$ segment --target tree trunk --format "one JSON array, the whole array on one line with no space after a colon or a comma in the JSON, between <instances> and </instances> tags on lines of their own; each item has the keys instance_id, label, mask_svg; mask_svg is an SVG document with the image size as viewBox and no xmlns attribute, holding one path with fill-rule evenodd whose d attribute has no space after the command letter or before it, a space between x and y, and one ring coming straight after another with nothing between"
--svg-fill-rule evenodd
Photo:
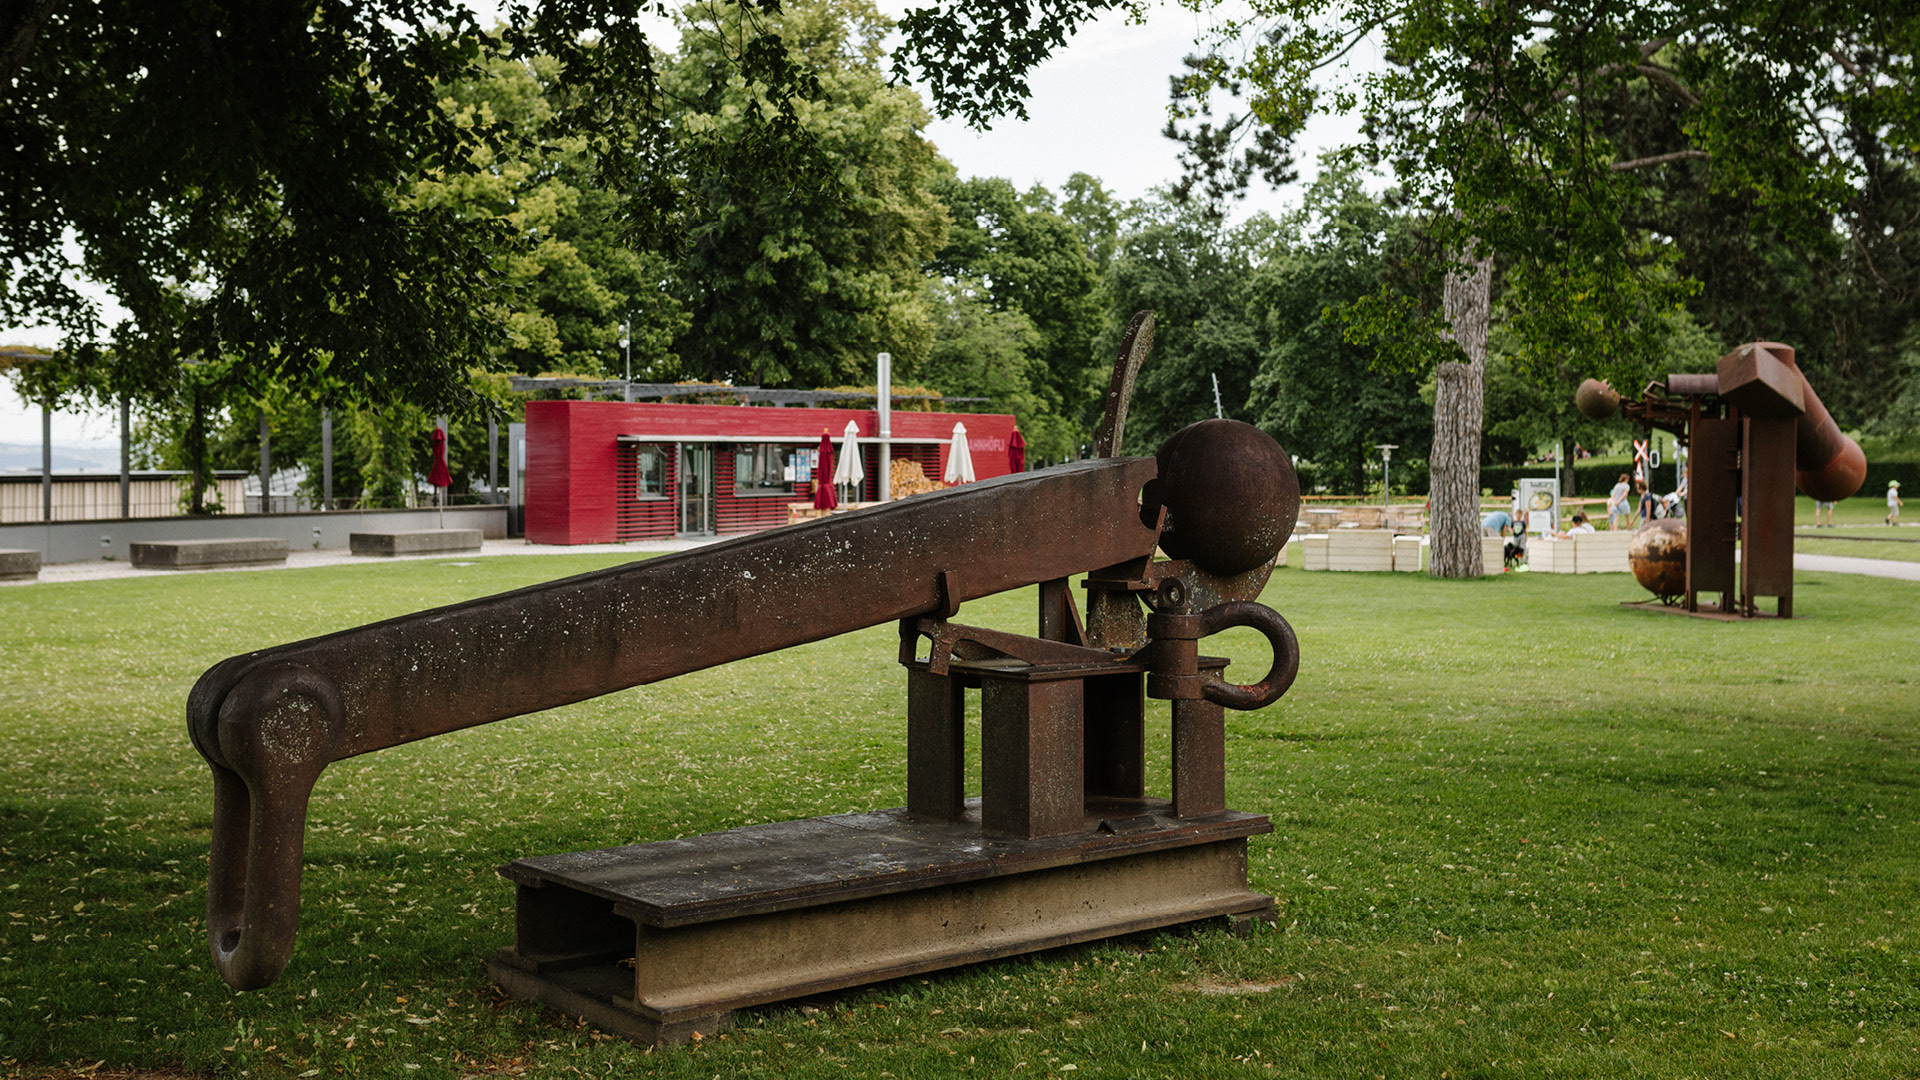
<instances>
[{"instance_id":1,"label":"tree trunk","mask_svg":"<svg viewBox=\"0 0 1920 1080\"><path fill-rule=\"evenodd\" d=\"M1450 272L1444 286L1444 306L1454 340L1468 356L1468 362L1447 361L1437 369L1433 443L1430 461L1430 491L1431 575L1456 579L1483 574L1479 504L1479 457L1483 423L1485 355L1490 313L1491 259L1476 256L1468 260L1466 272Z\"/></svg>"}]
</instances>

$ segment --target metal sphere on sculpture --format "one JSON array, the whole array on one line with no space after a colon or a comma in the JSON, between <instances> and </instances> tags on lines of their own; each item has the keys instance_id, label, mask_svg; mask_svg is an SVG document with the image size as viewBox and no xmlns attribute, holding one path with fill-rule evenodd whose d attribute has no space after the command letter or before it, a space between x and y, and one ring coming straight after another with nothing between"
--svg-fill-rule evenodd
<instances>
[{"instance_id":1,"label":"metal sphere on sculpture","mask_svg":"<svg viewBox=\"0 0 1920 1080\"><path fill-rule=\"evenodd\" d=\"M1613 416L1619 409L1620 396L1606 381L1590 378L1583 381L1577 389L1575 395L1577 409L1589 419L1600 420Z\"/></svg>"},{"instance_id":2,"label":"metal sphere on sculpture","mask_svg":"<svg viewBox=\"0 0 1920 1080\"><path fill-rule=\"evenodd\" d=\"M1170 436L1157 453L1158 475L1143 495L1143 519L1150 522L1164 504L1169 517L1159 545L1170 557L1187 559L1214 574L1233 575L1260 567L1273 559L1292 532L1299 508L1299 486L1289 455L1267 433L1242 422L1214 418L1190 426Z\"/></svg>"},{"instance_id":3,"label":"metal sphere on sculpture","mask_svg":"<svg viewBox=\"0 0 1920 1080\"><path fill-rule=\"evenodd\" d=\"M1628 554L1629 563L1636 580L1665 603L1672 604L1685 594L1687 585L1687 535L1685 522L1678 519L1655 519L1642 528L1631 541Z\"/></svg>"}]
</instances>

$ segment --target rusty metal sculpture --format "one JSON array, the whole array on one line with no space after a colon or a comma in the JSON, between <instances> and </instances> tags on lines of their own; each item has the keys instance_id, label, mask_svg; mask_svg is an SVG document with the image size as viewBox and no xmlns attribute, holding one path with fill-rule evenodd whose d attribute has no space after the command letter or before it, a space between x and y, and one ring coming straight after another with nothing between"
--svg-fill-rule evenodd
<instances>
[{"instance_id":1,"label":"rusty metal sculpture","mask_svg":"<svg viewBox=\"0 0 1920 1080\"><path fill-rule=\"evenodd\" d=\"M1682 611L1714 617L1751 617L1761 614L1758 598L1775 597L1778 618L1792 615L1793 492L1796 485L1811 498L1832 502L1852 496L1864 481L1866 462L1857 442L1843 434L1797 366L1791 346L1756 341L1721 357L1712 374L1673 374L1648 386L1639 399L1624 399L1605 383L1589 378L1576 391L1576 405L1590 418L1603 419L1618 410L1644 427L1668 431L1690 449L1684 545L1667 535L1639 544L1647 573L1636 562L1635 575L1664 601L1677 591ZM1684 573L1676 590L1672 567L1653 567L1650 562L1681 559L1683 547ZM1719 593L1718 604L1702 606L1701 593Z\"/></svg>"},{"instance_id":2,"label":"rusty metal sculpture","mask_svg":"<svg viewBox=\"0 0 1920 1080\"><path fill-rule=\"evenodd\" d=\"M907 681L907 806L601 851L522 859L500 869L517 887L516 941L489 964L498 985L644 1042L671 1043L724 1026L737 1007L1206 917L1244 921L1272 914L1272 900L1247 888L1246 837L1272 831L1268 818L1225 808L1224 708L1257 709L1277 700L1294 680L1299 647L1285 620L1255 601L1299 507L1291 461L1264 433L1230 421L1206 421L1172 437L1156 458L1107 457L988 481L234 657L207 671L188 701L192 739L214 772L215 807L207 913L211 951L221 976L238 989L270 985L289 963L297 926L308 793L329 762L897 620ZM1222 661L1199 655L1200 639L1235 625L1256 628L1273 646L1273 670L1250 686L1225 681ZM950 621L966 601L1037 584L1038 635L994 632ZM1172 701L1172 800L1145 797L1144 696ZM963 693L981 694L981 796L964 797ZM1121 385L1102 429L1117 445L1126 407ZM1086 572L1084 622L1067 581ZM1123 351L1117 386L1135 366Z\"/></svg>"}]
</instances>

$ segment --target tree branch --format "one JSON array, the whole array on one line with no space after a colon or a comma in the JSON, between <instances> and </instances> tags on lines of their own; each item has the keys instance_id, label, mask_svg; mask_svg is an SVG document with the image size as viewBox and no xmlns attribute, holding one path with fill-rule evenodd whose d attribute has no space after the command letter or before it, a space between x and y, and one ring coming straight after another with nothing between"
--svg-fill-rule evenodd
<instances>
[{"instance_id":1,"label":"tree branch","mask_svg":"<svg viewBox=\"0 0 1920 1080\"><path fill-rule=\"evenodd\" d=\"M1622 172L1645 167L1651 167L1686 159L1707 159L1711 157L1710 152L1694 149L1689 149L1648 157L1613 163L1609 167L1611 171Z\"/></svg>"},{"instance_id":2,"label":"tree branch","mask_svg":"<svg viewBox=\"0 0 1920 1080\"><path fill-rule=\"evenodd\" d=\"M5 36L4 44L0 46L0 87L11 87L19 70L25 63L39 32L48 23L57 0L38 0L38 2L25 4L8 26L0 27Z\"/></svg>"},{"instance_id":3,"label":"tree branch","mask_svg":"<svg viewBox=\"0 0 1920 1080\"><path fill-rule=\"evenodd\" d=\"M1868 76L1847 56L1836 46L1828 51L1832 58L1851 75L1855 78L1864 81Z\"/></svg>"}]
</instances>

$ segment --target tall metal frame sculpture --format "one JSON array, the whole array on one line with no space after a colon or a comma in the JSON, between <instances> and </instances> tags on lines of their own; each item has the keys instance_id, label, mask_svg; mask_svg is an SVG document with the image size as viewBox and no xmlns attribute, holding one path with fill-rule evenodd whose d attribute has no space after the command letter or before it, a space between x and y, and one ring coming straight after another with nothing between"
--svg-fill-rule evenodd
<instances>
[{"instance_id":1,"label":"tall metal frame sculpture","mask_svg":"<svg viewBox=\"0 0 1920 1080\"><path fill-rule=\"evenodd\" d=\"M234 657L208 670L189 697L190 733L213 772L215 799L207 926L216 969L235 988L271 985L289 963L297 929L306 801L321 771L332 761L897 620L906 675L907 805L612 849L520 859L499 869L516 887L515 940L488 963L497 985L646 1043L673 1043L723 1027L740 1007L1102 937L1216 917L1240 926L1273 913L1273 900L1247 887L1247 837L1272 831L1267 817L1226 808L1224 709L1260 709L1284 695L1298 668L1298 643L1283 617L1255 602L1298 511L1298 489L1288 455L1256 428L1215 419L1176 433L1153 458L1119 457L1129 387L1153 334L1143 314L1124 341L1097 444L1103 458L992 480ZM1224 680L1225 661L1200 655L1199 640L1232 626L1254 627L1272 644L1272 670L1249 686ZM1019 636L952 621L966 601L1037 585L1037 634ZM1171 701L1172 799L1145 796L1145 698ZM981 696L981 795L965 798L963 701ZM1068 584L1084 572L1085 617Z\"/></svg>"},{"instance_id":2,"label":"tall metal frame sculpture","mask_svg":"<svg viewBox=\"0 0 1920 1080\"><path fill-rule=\"evenodd\" d=\"M1711 374L1673 374L1649 384L1638 399L1623 399L1604 383L1588 379L1575 397L1583 414L1601 420L1617 411L1644 427L1669 431L1688 449L1684 611L1696 615L1751 617L1762 614L1758 601L1774 597L1776 617L1792 617L1794 492L1796 486L1815 500L1838 501L1859 491L1867 467L1860 446L1840 430L1796 364L1793 348L1776 342L1754 342L1723 356ZM1719 594L1715 605L1702 606L1702 593Z\"/></svg>"}]
</instances>

